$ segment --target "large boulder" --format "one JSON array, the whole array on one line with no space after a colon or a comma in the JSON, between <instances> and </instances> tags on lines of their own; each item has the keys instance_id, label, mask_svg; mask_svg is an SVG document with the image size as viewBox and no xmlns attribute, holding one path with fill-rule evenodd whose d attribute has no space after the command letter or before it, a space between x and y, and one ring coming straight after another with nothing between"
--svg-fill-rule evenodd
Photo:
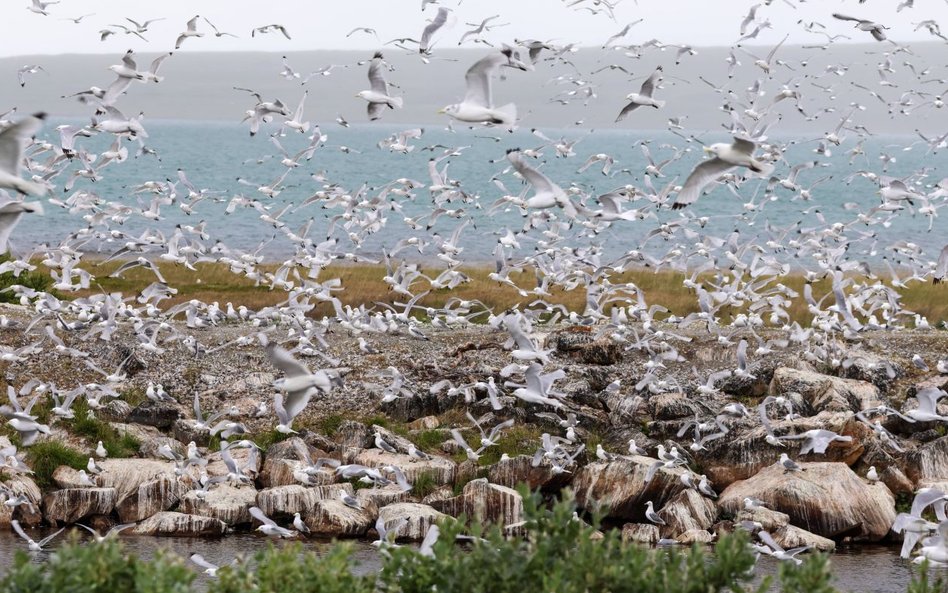
<instances>
[{"instance_id":1,"label":"large boulder","mask_svg":"<svg viewBox=\"0 0 948 593\"><path fill-rule=\"evenodd\" d=\"M707 531L715 522L718 512L714 502L692 489L688 488L680 492L661 508L660 515L667 524L661 528L663 537L676 538L686 532L698 530Z\"/></svg>"},{"instance_id":2,"label":"large boulder","mask_svg":"<svg viewBox=\"0 0 948 593\"><path fill-rule=\"evenodd\" d=\"M607 338L596 339L596 334L589 326L572 326L551 332L545 339L545 348L551 348L573 360L583 364L612 365L622 361L623 347L619 344Z\"/></svg>"},{"instance_id":3,"label":"large boulder","mask_svg":"<svg viewBox=\"0 0 948 593\"><path fill-rule=\"evenodd\" d=\"M299 437L294 437L272 445L266 451L259 479L262 486L267 487L301 484L294 476L294 472L306 469L309 465L304 456L309 455L309 461L315 462L318 458L327 457L326 453L309 445ZM332 472L321 472L308 475L309 482L315 484L330 484L335 480Z\"/></svg>"},{"instance_id":4,"label":"large boulder","mask_svg":"<svg viewBox=\"0 0 948 593\"><path fill-rule=\"evenodd\" d=\"M116 490L112 488L72 488L53 491L45 495L43 499L44 516L48 522L55 525L60 523L71 524L91 515L103 515L111 513L116 503Z\"/></svg>"},{"instance_id":5,"label":"large boulder","mask_svg":"<svg viewBox=\"0 0 948 593\"><path fill-rule=\"evenodd\" d=\"M775 370L770 387L771 394L779 395L791 392L800 393L814 411L845 412L855 412L881 404L879 389L871 383L854 379L848 379L825 375L813 371L782 367Z\"/></svg>"},{"instance_id":6,"label":"large boulder","mask_svg":"<svg viewBox=\"0 0 948 593\"><path fill-rule=\"evenodd\" d=\"M181 415L180 408L175 404L167 402L157 402L149 400L135 407L129 414L126 421L130 423L140 424L157 428L163 430L171 428L174 423Z\"/></svg>"},{"instance_id":7,"label":"large boulder","mask_svg":"<svg viewBox=\"0 0 948 593\"><path fill-rule=\"evenodd\" d=\"M190 490L181 497L180 511L187 514L200 515L215 518L230 526L252 522L248 509L256 504L257 492L252 486L237 487L227 484L221 484L206 491Z\"/></svg>"},{"instance_id":8,"label":"large boulder","mask_svg":"<svg viewBox=\"0 0 948 593\"><path fill-rule=\"evenodd\" d=\"M403 471L409 483L414 483L420 476L427 474L437 485L450 484L454 483L457 464L451 460L438 456L434 456L429 460L415 460L407 455L400 453L389 453L379 449L365 449L354 455L352 463L374 468L379 468L391 465L398 467Z\"/></svg>"},{"instance_id":9,"label":"large boulder","mask_svg":"<svg viewBox=\"0 0 948 593\"><path fill-rule=\"evenodd\" d=\"M158 512L168 510L178 503L181 497L189 488L175 475L174 464L170 462L145 459L109 459L96 462L104 469L97 479L98 486L114 488L116 492L116 509L122 521L140 521Z\"/></svg>"},{"instance_id":10,"label":"large boulder","mask_svg":"<svg viewBox=\"0 0 948 593\"><path fill-rule=\"evenodd\" d=\"M948 435L926 443L915 450L907 454L907 462L905 466L907 477L917 484L924 482L943 481L948 481Z\"/></svg>"},{"instance_id":11,"label":"large boulder","mask_svg":"<svg viewBox=\"0 0 948 593\"><path fill-rule=\"evenodd\" d=\"M766 442L767 430L757 421L748 427L746 419L732 425L732 430L725 438L710 441L704 449L694 453L695 459L709 479L720 489L740 480L750 478L763 468L775 463L786 449L775 447ZM770 420L776 435L799 434L812 429L831 430L843 436L849 436L853 438L850 442L833 441L823 455L812 453L800 458L804 460L841 462L851 465L858 461L865 449L864 443L870 441L871 430L853 417L852 413L837 413L821 412L815 416L807 418L798 418L791 421L776 419ZM799 447L799 442L787 441L787 447Z\"/></svg>"},{"instance_id":12,"label":"large boulder","mask_svg":"<svg viewBox=\"0 0 948 593\"><path fill-rule=\"evenodd\" d=\"M590 463L577 471L573 481L577 504L582 508L590 512L599 511L604 512L606 516L642 522L645 518L645 502L651 501L657 510L685 487L679 479L685 470L679 468L658 470L650 482L646 483L645 479L650 466L658 460L641 456L631 456L617 461Z\"/></svg>"},{"instance_id":13,"label":"large boulder","mask_svg":"<svg viewBox=\"0 0 948 593\"><path fill-rule=\"evenodd\" d=\"M659 541L660 535L658 526L653 524L637 523L628 523L623 526L621 535L622 541L654 545Z\"/></svg>"},{"instance_id":14,"label":"large boulder","mask_svg":"<svg viewBox=\"0 0 948 593\"><path fill-rule=\"evenodd\" d=\"M788 550L796 547L809 546L816 550L825 552L834 551L836 543L833 540L820 536L795 526L791 525L787 525L771 533L776 542L784 548Z\"/></svg>"},{"instance_id":15,"label":"large boulder","mask_svg":"<svg viewBox=\"0 0 948 593\"><path fill-rule=\"evenodd\" d=\"M139 485L137 490L117 503L116 510L122 522L135 522L143 520L159 512L168 510L178 503L183 495L189 491L189 487L176 477L163 474Z\"/></svg>"},{"instance_id":16,"label":"large boulder","mask_svg":"<svg viewBox=\"0 0 948 593\"><path fill-rule=\"evenodd\" d=\"M492 465L487 469L489 482L513 488L525 483L531 491L545 489L558 490L568 485L573 479L573 473L564 472L557 474L552 471L552 467L549 461L544 459L539 465L534 466L532 456L525 455L503 459Z\"/></svg>"},{"instance_id":17,"label":"large boulder","mask_svg":"<svg viewBox=\"0 0 948 593\"><path fill-rule=\"evenodd\" d=\"M227 526L222 521L210 517L174 512L160 512L138 524L130 533L140 535L187 537L200 537L219 536L225 533Z\"/></svg>"},{"instance_id":18,"label":"large boulder","mask_svg":"<svg viewBox=\"0 0 948 593\"><path fill-rule=\"evenodd\" d=\"M430 526L442 520L446 515L427 505L407 502L391 504L380 509L378 518L383 521L386 531L401 525L392 537L400 540L421 541L427 533Z\"/></svg>"},{"instance_id":19,"label":"large boulder","mask_svg":"<svg viewBox=\"0 0 948 593\"><path fill-rule=\"evenodd\" d=\"M373 526L378 516L378 509L373 505L363 503L361 508L357 509L348 506L338 499L316 501L315 505L306 515L304 521L313 534L330 537L361 537L365 535L369 528Z\"/></svg>"},{"instance_id":20,"label":"large boulder","mask_svg":"<svg viewBox=\"0 0 948 593\"><path fill-rule=\"evenodd\" d=\"M505 526L521 522L523 518L523 501L521 496L517 491L507 487L489 483L485 478L469 481L464 487L460 496L432 502L431 506L439 511L452 516L457 517L463 514L471 520L476 519L483 523Z\"/></svg>"},{"instance_id":21,"label":"large boulder","mask_svg":"<svg viewBox=\"0 0 948 593\"><path fill-rule=\"evenodd\" d=\"M9 525L12 520L16 519L22 524L28 526L36 526L42 523L43 518L41 510L42 492L33 479L23 474L15 474L2 481L2 487L10 492L9 498L16 498L23 494L29 503L19 505L14 508L4 505L0 505L0 525Z\"/></svg>"},{"instance_id":22,"label":"large boulder","mask_svg":"<svg viewBox=\"0 0 948 593\"><path fill-rule=\"evenodd\" d=\"M759 498L768 508L787 514L792 524L824 537L838 539L845 537L871 541L877 541L885 537L895 518L895 498L884 484L869 484L861 479L844 463L800 463L804 471L786 473L780 464L767 467L751 478L731 484L720 496L719 505L725 511L735 513L741 508L744 497Z\"/></svg>"},{"instance_id":23,"label":"large boulder","mask_svg":"<svg viewBox=\"0 0 948 593\"><path fill-rule=\"evenodd\" d=\"M297 513L309 514L315 507L317 502L321 500L338 500L342 491L352 496L353 492L352 484L347 483L311 487L305 487L301 485L291 485L268 488L257 492L256 499L256 505L269 517L291 516Z\"/></svg>"}]
</instances>

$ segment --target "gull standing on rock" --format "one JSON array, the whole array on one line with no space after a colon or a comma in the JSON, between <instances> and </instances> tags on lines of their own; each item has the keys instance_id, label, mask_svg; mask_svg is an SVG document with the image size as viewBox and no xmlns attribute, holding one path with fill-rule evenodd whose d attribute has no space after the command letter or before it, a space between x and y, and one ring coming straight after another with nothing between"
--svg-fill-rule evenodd
<instances>
[{"instance_id":1,"label":"gull standing on rock","mask_svg":"<svg viewBox=\"0 0 948 593\"><path fill-rule=\"evenodd\" d=\"M403 107L403 98L390 96L388 86L382 72L382 63L383 57L381 52L376 52L369 66L368 77L370 84L370 89L361 91L355 96L365 99L368 103L367 109L368 117L371 121L379 119L383 110L386 106L392 109Z\"/></svg>"},{"instance_id":2,"label":"gull standing on rock","mask_svg":"<svg viewBox=\"0 0 948 593\"><path fill-rule=\"evenodd\" d=\"M654 510L652 501L648 501L646 504L646 510L645 515L648 520L653 523L659 525L666 525L666 523Z\"/></svg>"}]
</instances>

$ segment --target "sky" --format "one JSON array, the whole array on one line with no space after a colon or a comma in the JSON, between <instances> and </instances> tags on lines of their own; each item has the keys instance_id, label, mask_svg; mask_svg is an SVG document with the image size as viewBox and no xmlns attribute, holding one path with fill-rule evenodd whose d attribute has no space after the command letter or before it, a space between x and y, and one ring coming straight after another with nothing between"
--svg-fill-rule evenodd
<instances>
[{"instance_id":1,"label":"sky","mask_svg":"<svg viewBox=\"0 0 948 593\"><path fill-rule=\"evenodd\" d=\"M428 5L422 13L420 0L273 0L264 4L257 0L180 0L160 2L140 0L65 0L47 7L48 17L28 11L30 0L3 0L6 11L1 25L0 57L39 54L82 53L120 54L130 48L138 52L170 50L188 20L197 13L213 22L220 31L234 33L240 38L214 37L208 24L199 19L198 31L208 31L207 37L187 39L180 51L263 51L282 52L324 49L376 50L383 43L399 36L418 38L428 19L435 15L438 5ZM461 0L441 0L441 5L452 8L450 21L435 39L440 47L454 47L468 25L494 15L502 15L493 23L509 23L484 35L490 41L532 38L597 47L628 23L642 18L625 39L640 43L655 37L664 43L689 44L696 47L729 45L737 41L739 23L755 1L740 0L620 0L615 10L615 21L603 13L593 15L581 7L595 7L600 0L581 0L571 7L563 0ZM890 27L889 38L899 41L933 40L927 31L914 32L914 24L927 18L944 23L948 31L948 4L941 0L917 0L914 8L895 11L898 0L875 0L859 5L856 0L792 0L774 0L770 6L761 6L757 15L777 23L820 21L828 33L850 35L855 42L872 41L868 33L854 30L853 23L834 20L830 15L835 11L872 20ZM126 16L140 22L165 17L149 26L146 41L121 33L100 42L99 31L115 24L128 24ZM803 31L802 26L778 26L777 31L792 30L787 43L818 43L824 37ZM273 23L283 24L293 39L287 40L278 33L250 37L252 28ZM765 29L755 42L762 44L779 43L782 33ZM362 32L346 35L356 27L376 28L379 38ZM78 24L66 19L91 14ZM43 35L36 34L41 22ZM470 39L465 45L477 47Z\"/></svg>"}]
</instances>

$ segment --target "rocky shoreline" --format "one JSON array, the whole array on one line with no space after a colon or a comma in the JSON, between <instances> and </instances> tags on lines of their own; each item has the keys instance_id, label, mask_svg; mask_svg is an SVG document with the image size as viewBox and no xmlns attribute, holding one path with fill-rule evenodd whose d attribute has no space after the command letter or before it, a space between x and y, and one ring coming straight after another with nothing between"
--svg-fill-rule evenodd
<instances>
[{"instance_id":1,"label":"rocky shoreline","mask_svg":"<svg viewBox=\"0 0 948 593\"><path fill-rule=\"evenodd\" d=\"M89 488L75 467L56 467L45 490L29 475L3 470L3 487L28 503L0 506L0 524L16 519L24 525L88 523L101 529L119 523L137 523L131 532L144 535L216 536L257 526L248 510L255 506L283 526L298 514L315 536L360 538L374 535L376 520L399 527L398 540L419 540L440 518L462 516L505 526L515 535L524 505L516 486L522 483L551 497L571 488L582 512L602 514L605 527L621 529L626 539L650 543L669 538L682 543L710 542L742 521L758 521L784 548L807 544L826 551L841 542L898 541L890 530L897 511L919 487L948 488L948 440L942 423L907 423L896 416L872 416L897 438L898 452L854 413L884 404L904 412L915 406L917 389L948 385L948 376L911 365L915 352L929 359L948 359L948 331L866 332L859 340L821 346L840 349L839 365L809 363L806 345L798 343L766 354L750 354L749 377L727 377L712 394L697 391L710 372L734 367L733 350L721 347L718 336L693 334L668 342L688 364L668 358L662 384L634 389L645 373L648 354L596 335L597 327L561 325L535 328L566 375L556 386L567 394L560 415L575 414L574 442L588 445L564 471L542 456L533 463L542 433L561 436L565 430L550 418L536 415L546 408L518 400L501 387L502 412L493 412L484 386L489 377L502 386L501 369L510 362L505 333L482 326L453 329L423 328L429 340L384 334L364 336L380 354L361 354L356 337L337 330L325 336L332 365L317 357L306 359L313 367L334 366L343 375L345 386L313 401L293 425L300 433L282 440L273 433L273 414L253 417L259 402L272 400L272 382L279 377L256 342L215 350L217 346L260 330L238 322L194 331L200 344L167 343L162 354L145 354L119 337L86 350L96 366L109 371L130 356L124 380L112 386L120 396L94 412L97 418L140 445L134 457L96 460L102 471ZM226 477L230 472L219 450L219 439L196 424L191 407L195 392L204 411L235 409L228 419L243 423L263 449L230 448L237 465L248 465L249 484L222 483L201 487L201 476ZM103 381L84 361L47 347L23 361L3 363L6 383L17 388L30 379L64 384ZM770 444L755 407L768 395L791 400L796 419L772 419L773 433L786 436L814 429L830 430L851 440L831 443L824 454L798 455L799 440ZM470 429L464 410L487 416L488 425L513 417L518 432L494 453L488 448L477 462L464 456L449 429ZM317 458L377 468L392 482L399 467L413 488L375 487L339 479L333 471L305 472ZM693 451L677 434L685 423L719 417L728 434ZM50 439L92 456L97 444L70 431L67 423L52 423ZM656 447L677 448L687 465L660 469L648 481ZM403 393L383 404L385 369L393 365L404 374ZM160 451L167 448L185 457L191 442L207 466L178 467ZM149 383L160 383L175 402L156 402L140 397ZM684 475L705 476L719 496L715 498L687 485ZM15 349L28 343L21 331L1 331L0 342ZM727 403L742 403L750 416L717 416ZM430 385L445 379L472 387L431 393ZM805 471L787 473L777 462L787 452ZM666 525L654 525L645 519L645 503L650 500ZM4 305L5 316L28 323L27 310ZM374 447L376 431L397 450L393 454ZM407 454L415 443L432 457L421 461ZM745 509L745 498L761 499L767 509ZM625 454L630 438L649 455ZM340 492L356 498L359 509L342 502ZM865 479L869 466L876 467L878 482ZM605 459L597 458L595 445L602 445ZM754 337L738 332L729 340Z\"/></svg>"}]
</instances>

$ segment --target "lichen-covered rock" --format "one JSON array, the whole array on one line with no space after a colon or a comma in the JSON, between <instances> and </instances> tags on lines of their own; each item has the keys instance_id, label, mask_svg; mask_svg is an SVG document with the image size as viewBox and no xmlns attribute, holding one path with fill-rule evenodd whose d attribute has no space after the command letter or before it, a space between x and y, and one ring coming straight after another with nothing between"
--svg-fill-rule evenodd
<instances>
[{"instance_id":1,"label":"lichen-covered rock","mask_svg":"<svg viewBox=\"0 0 948 593\"><path fill-rule=\"evenodd\" d=\"M751 478L734 483L721 493L719 504L722 509L734 513L740 508L745 497L753 497L762 500L768 508L787 514L792 524L821 536L838 539L846 536L862 540L877 541L885 537L895 518L895 500L887 487L880 483L871 485L861 479L844 463L800 463L804 471L786 473L779 464L767 467Z\"/></svg>"},{"instance_id":2,"label":"lichen-covered rock","mask_svg":"<svg viewBox=\"0 0 948 593\"><path fill-rule=\"evenodd\" d=\"M661 508L660 515L667 524L660 529L663 537L675 538L686 532L696 530L705 531L712 526L717 517L718 511L714 502L689 488L680 492Z\"/></svg>"},{"instance_id":3,"label":"lichen-covered rock","mask_svg":"<svg viewBox=\"0 0 948 593\"><path fill-rule=\"evenodd\" d=\"M805 370L782 367L775 370L770 388L771 394L778 395L790 392L799 392L815 411L844 412L855 412L879 405L881 402L878 388L870 382L835 377Z\"/></svg>"},{"instance_id":4,"label":"lichen-covered rock","mask_svg":"<svg viewBox=\"0 0 948 593\"><path fill-rule=\"evenodd\" d=\"M809 546L818 551L834 551L836 543L833 540L820 536L790 524L771 533L775 541L785 549L790 549L803 546Z\"/></svg>"},{"instance_id":5,"label":"lichen-covered rock","mask_svg":"<svg viewBox=\"0 0 948 593\"><path fill-rule=\"evenodd\" d=\"M660 538L659 527L653 524L633 523L627 523L623 525L621 537L623 542L633 542L653 545L657 543Z\"/></svg>"},{"instance_id":6,"label":"lichen-covered rock","mask_svg":"<svg viewBox=\"0 0 948 593\"><path fill-rule=\"evenodd\" d=\"M189 490L188 486L173 476L162 474L154 479L140 484L136 491L124 498L116 504L116 510L122 522L135 522L143 520L159 512L168 510L178 503L183 495Z\"/></svg>"},{"instance_id":7,"label":"lichen-covered rock","mask_svg":"<svg viewBox=\"0 0 948 593\"><path fill-rule=\"evenodd\" d=\"M43 511L46 521L52 524L72 524L90 515L105 514L111 513L116 503L116 492L114 488L71 488L52 491L43 497Z\"/></svg>"},{"instance_id":8,"label":"lichen-covered rock","mask_svg":"<svg viewBox=\"0 0 948 593\"><path fill-rule=\"evenodd\" d=\"M256 499L256 505L268 516L272 518L290 516L298 512L304 514L308 513L313 510L319 500L338 500L341 491L352 496L353 492L352 484L347 483L309 487L298 485L291 485L268 488L257 492Z\"/></svg>"},{"instance_id":9,"label":"lichen-covered rock","mask_svg":"<svg viewBox=\"0 0 948 593\"><path fill-rule=\"evenodd\" d=\"M684 488L679 477L686 471L681 469L659 469L648 484L644 481L651 465L658 460L640 456L632 456L617 461L591 463L577 470L572 484L578 505L589 512L600 511L609 517L640 521L645 519L645 503L651 500L656 509L660 508L670 499Z\"/></svg>"},{"instance_id":10,"label":"lichen-covered rock","mask_svg":"<svg viewBox=\"0 0 948 593\"><path fill-rule=\"evenodd\" d=\"M17 505L14 509L5 505L0 505L0 525L9 525L12 519L17 519L22 525L31 526L36 526L42 523L43 519L41 504L42 500L42 492L32 478L23 474L14 474L3 481L2 486L10 492L10 497L14 498L24 495L29 503Z\"/></svg>"},{"instance_id":11,"label":"lichen-covered rock","mask_svg":"<svg viewBox=\"0 0 948 593\"><path fill-rule=\"evenodd\" d=\"M445 515L428 505L404 502L391 504L381 508L378 516L384 523L385 529L390 530L397 526L402 525L392 537L399 540L419 541L424 539L430 526L439 522Z\"/></svg>"},{"instance_id":12,"label":"lichen-covered rock","mask_svg":"<svg viewBox=\"0 0 948 593\"><path fill-rule=\"evenodd\" d=\"M224 534L227 526L222 521L210 517L174 512L160 512L139 523L130 533L140 535L186 537L203 537L220 536Z\"/></svg>"},{"instance_id":13,"label":"lichen-covered rock","mask_svg":"<svg viewBox=\"0 0 948 593\"><path fill-rule=\"evenodd\" d=\"M220 484L204 492L199 490L192 490L185 493L181 498L180 511L187 514L200 515L214 518L223 522L229 526L250 523L251 519L248 509L256 504L257 492L252 486L245 486L237 487L227 484Z\"/></svg>"},{"instance_id":14,"label":"lichen-covered rock","mask_svg":"<svg viewBox=\"0 0 948 593\"><path fill-rule=\"evenodd\" d=\"M790 519L789 515L769 509L763 508L750 510L748 509L741 509L737 514L734 522L749 521L760 524L761 528L766 531L772 533L789 525Z\"/></svg>"},{"instance_id":15,"label":"lichen-covered rock","mask_svg":"<svg viewBox=\"0 0 948 593\"><path fill-rule=\"evenodd\" d=\"M368 488L364 488L356 491L355 495L361 504L368 502L379 508L389 505L398 503L413 502L412 492L403 490L395 484L390 484L384 487Z\"/></svg>"},{"instance_id":16,"label":"lichen-covered rock","mask_svg":"<svg viewBox=\"0 0 948 593\"><path fill-rule=\"evenodd\" d=\"M284 441L271 445L266 452L259 477L260 483L265 487L300 484L299 480L294 477L294 472L305 469L308 465L305 459L307 454L312 462L328 455L324 452L309 445L300 437L293 437ZM308 480L315 484L328 484L334 482L334 476L328 471L309 475Z\"/></svg>"},{"instance_id":17,"label":"lichen-covered rock","mask_svg":"<svg viewBox=\"0 0 948 593\"><path fill-rule=\"evenodd\" d=\"M521 496L517 491L507 487L489 483L485 478L470 481L464 486L461 495L440 501L432 502L432 507L439 511L454 517L464 514L470 519L476 519L486 524L494 524L505 526L521 522L523 518L523 501Z\"/></svg>"},{"instance_id":18,"label":"lichen-covered rock","mask_svg":"<svg viewBox=\"0 0 948 593\"><path fill-rule=\"evenodd\" d=\"M525 483L531 490L540 490L544 489L557 490L568 485L573 480L573 474L565 472L558 474L554 473L549 462L545 460L535 467L532 463L532 456L520 455L499 461L488 468L488 478L490 482L513 488Z\"/></svg>"},{"instance_id":19,"label":"lichen-covered rock","mask_svg":"<svg viewBox=\"0 0 948 593\"><path fill-rule=\"evenodd\" d=\"M621 361L623 352L622 346L608 339L595 339L595 333L587 326L572 326L559 330L553 331L545 339L545 348L552 348L574 360L583 364L612 365Z\"/></svg>"},{"instance_id":20,"label":"lichen-covered rock","mask_svg":"<svg viewBox=\"0 0 948 593\"><path fill-rule=\"evenodd\" d=\"M708 442L706 449L695 452L695 458L707 476L717 488L723 488L737 481L749 478L762 469L775 463L784 450L766 443L767 431L758 421L749 426L745 420L733 425L731 431L725 438ZM787 421L774 418L771 422L774 432L779 435L799 434L812 429L826 429L853 438L850 442L835 441L830 444L825 454L809 454L803 457L794 456L795 459L841 462L851 465L857 462L865 449L864 443L871 439L871 430L853 417L852 413L837 413L821 412L815 416ZM788 441L788 447L798 445Z\"/></svg>"},{"instance_id":21,"label":"lichen-covered rock","mask_svg":"<svg viewBox=\"0 0 948 593\"><path fill-rule=\"evenodd\" d=\"M252 477L257 475L260 471L262 462L261 455L250 448L242 447L231 447L229 451L238 468L243 468L248 460L252 460L250 467L244 472ZM205 469L209 477L226 476L229 472L226 465L222 460L221 451L208 454L207 459L208 463Z\"/></svg>"},{"instance_id":22,"label":"lichen-covered rock","mask_svg":"<svg viewBox=\"0 0 948 593\"><path fill-rule=\"evenodd\" d=\"M398 467L403 471L409 483L413 483L420 475L426 474L438 485L454 483L456 467L455 462L440 456L434 456L429 460L415 460L407 455L400 453L388 453L379 449L364 449L356 454L353 460L354 463L374 468L380 468L390 465Z\"/></svg>"},{"instance_id":23,"label":"lichen-covered rock","mask_svg":"<svg viewBox=\"0 0 948 593\"><path fill-rule=\"evenodd\" d=\"M172 429L172 434L175 439L182 443L188 443L193 441L197 446L204 447L208 446L210 439L210 430L206 427L198 427L196 420L179 418L174 423Z\"/></svg>"},{"instance_id":24,"label":"lichen-covered rock","mask_svg":"<svg viewBox=\"0 0 948 593\"><path fill-rule=\"evenodd\" d=\"M129 414L127 418L127 422L151 426L164 430L169 429L181 415L180 409L177 405L166 402L157 402L149 400L135 407Z\"/></svg>"},{"instance_id":25,"label":"lichen-covered rock","mask_svg":"<svg viewBox=\"0 0 948 593\"><path fill-rule=\"evenodd\" d=\"M365 535L369 528L373 526L378 515L378 509L372 504L363 504L362 508L356 509L348 506L338 499L330 500L318 500L312 509L307 512L304 520L307 527L316 535L331 537L360 537Z\"/></svg>"},{"instance_id":26,"label":"lichen-covered rock","mask_svg":"<svg viewBox=\"0 0 948 593\"><path fill-rule=\"evenodd\" d=\"M713 534L706 530L702 529L692 529L679 534L674 538L677 542L684 545L699 544L709 544L713 542L715 538Z\"/></svg>"},{"instance_id":27,"label":"lichen-covered rock","mask_svg":"<svg viewBox=\"0 0 948 593\"><path fill-rule=\"evenodd\" d=\"M927 443L907 454L905 466L907 477L916 483L928 481L939 481L948 480L948 435Z\"/></svg>"},{"instance_id":28,"label":"lichen-covered rock","mask_svg":"<svg viewBox=\"0 0 948 593\"><path fill-rule=\"evenodd\" d=\"M648 399L647 405L651 416L655 419L660 421L684 418L693 418L699 411L698 405L691 400L686 394L679 392L668 392L654 395Z\"/></svg>"}]
</instances>

